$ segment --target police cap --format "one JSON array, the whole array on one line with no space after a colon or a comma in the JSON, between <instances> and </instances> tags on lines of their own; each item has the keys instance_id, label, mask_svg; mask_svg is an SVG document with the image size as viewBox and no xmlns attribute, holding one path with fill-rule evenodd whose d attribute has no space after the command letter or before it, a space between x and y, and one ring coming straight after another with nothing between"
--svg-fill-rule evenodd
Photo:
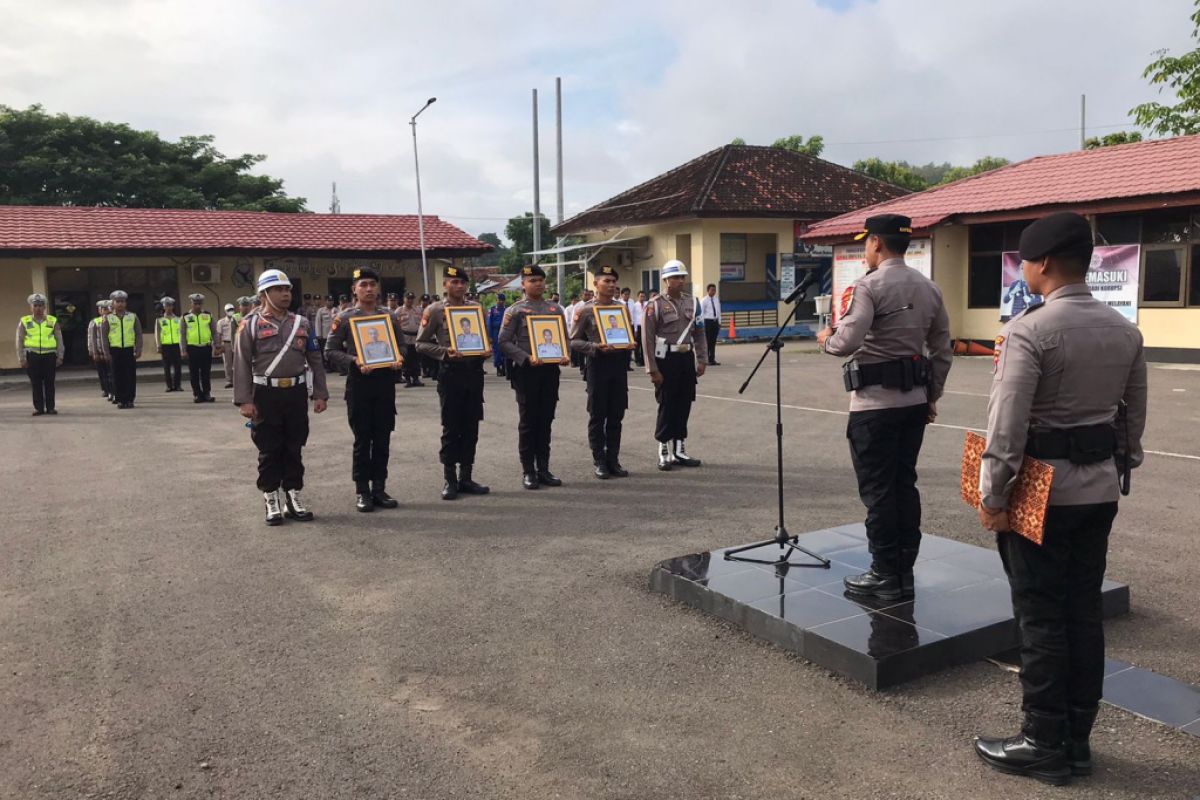
<instances>
[{"instance_id":1,"label":"police cap","mask_svg":"<svg viewBox=\"0 0 1200 800\"><path fill-rule=\"evenodd\" d=\"M1090 260L1094 242L1091 227L1086 218L1073 212L1059 212L1039 219L1028 226L1022 233L1019 240L1019 253L1021 260L1034 261L1050 256L1066 254L1079 255L1085 262Z\"/></svg>"},{"instance_id":2,"label":"police cap","mask_svg":"<svg viewBox=\"0 0 1200 800\"><path fill-rule=\"evenodd\" d=\"M394 292L389 292L386 296L387 300L399 299L399 295Z\"/></svg>"},{"instance_id":3,"label":"police cap","mask_svg":"<svg viewBox=\"0 0 1200 800\"><path fill-rule=\"evenodd\" d=\"M303 294L302 299L307 301L312 299L312 295L310 293L307 293Z\"/></svg>"},{"instance_id":4,"label":"police cap","mask_svg":"<svg viewBox=\"0 0 1200 800\"><path fill-rule=\"evenodd\" d=\"M337 298L333 295L329 294L325 296L325 300L330 301L336 301Z\"/></svg>"},{"instance_id":5,"label":"police cap","mask_svg":"<svg viewBox=\"0 0 1200 800\"><path fill-rule=\"evenodd\" d=\"M912 237L912 225L911 218L897 214L882 214L867 218L864 224L864 228L854 237L855 242L861 240L869 235L890 236L901 236Z\"/></svg>"},{"instance_id":6,"label":"police cap","mask_svg":"<svg viewBox=\"0 0 1200 800\"><path fill-rule=\"evenodd\" d=\"M37 305L45 306L47 301L45 295L39 293L35 293L28 296L27 303L32 306Z\"/></svg>"},{"instance_id":7,"label":"police cap","mask_svg":"<svg viewBox=\"0 0 1200 800\"><path fill-rule=\"evenodd\" d=\"M160 301L163 306L175 306L175 301L172 297L168 296L164 296Z\"/></svg>"},{"instance_id":8,"label":"police cap","mask_svg":"<svg viewBox=\"0 0 1200 800\"><path fill-rule=\"evenodd\" d=\"M339 297L339 301L349 301L349 296L345 294L341 294Z\"/></svg>"},{"instance_id":9,"label":"police cap","mask_svg":"<svg viewBox=\"0 0 1200 800\"><path fill-rule=\"evenodd\" d=\"M619 277L616 269L610 265L604 265L596 268L593 273L596 278L604 276L610 276L615 278Z\"/></svg>"},{"instance_id":10,"label":"police cap","mask_svg":"<svg viewBox=\"0 0 1200 800\"><path fill-rule=\"evenodd\" d=\"M405 299L415 299L415 295L413 292L409 291L405 293Z\"/></svg>"},{"instance_id":11,"label":"police cap","mask_svg":"<svg viewBox=\"0 0 1200 800\"><path fill-rule=\"evenodd\" d=\"M110 295L110 300L127 300L128 296L126 292L122 290L114 290Z\"/></svg>"},{"instance_id":12,"label":"police cap","mask_svg":"<svg viewBox=\"0 0 1200 800\"><path fill-rule=\"evenodd\" d=\"M352 282L356 283L360 280L366 279L370 280L379 281L379 274L373 269L369 267L358 267L352 273Z\"/></svg>"},{"instance_id":13,"label":"police cap","mask_svg":"<svg viewBox=\"0 0 1200 800\"><path fill-rule=\"evenodd\" d=\"M189 300L194 303L202 303L206 297L201 293L193 293L189 295Z\"/></svg>"},{"instance_id":14,"label":"police cap","mask_svg":"<svg viewBox=\"0 0 1200 800\"><path fill-rule=\"evenodd\" d=\"M537 277L546 278L546 273L539 265L533 264L535 265L524 266L521 271L522 278Z\"/></svg>"},{"instance_id":15,"label":"police cap","mask_svg":"<svg viewBox=\"0 0 1200 800\"><path fill-rule=\"evenodd\" d=\"M448 280L451 279L467 280L466 272L462 268L452 265L448 265L444 271L444 278Z\"/></svg>"}]
</instances>

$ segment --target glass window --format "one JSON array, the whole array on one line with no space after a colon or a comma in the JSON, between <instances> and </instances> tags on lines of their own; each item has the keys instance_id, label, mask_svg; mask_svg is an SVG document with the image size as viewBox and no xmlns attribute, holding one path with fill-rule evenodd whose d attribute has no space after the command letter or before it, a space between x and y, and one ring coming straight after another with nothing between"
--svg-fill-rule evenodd
<instances>
[{"instance_id":1,"label":"glass window","mask_svg":"<svg viewBox=\"0 0 1200 800\"><path fill-rule=\"evenodd\" d=\"M1143 286L1142 299L1144 303L1167 303L1178 304L1182 298L1182 281L1185 250L1181 247L1148 249L1145 252L1143 270Z\"/></svg>"},{"instance_id":2,"label":"glass window","mask_svg":"<svg viewBox=\"0 0 1200 800\"><path fill-rule=\"evenodd\" d=\"M1143 224L1142 242L1146 244L1165 244L1183 242L1188 240L1190 231L1190 212L1175 210L1144 215Z\"/></svg>"},{"instance_id":3,"label":"glass window","mask_svg":"<svg viewBox=\"0 0 1200 800\"><path fill-rule=\"evenodd\" d=\"M1106 245L1138 244L1141 240L1141 217L1137 215L1102 215L1097 218L1097 245Z\"/></svg>"},{"instance_id":4,"label":"glass window","mask_svg":"<svg viewBox=\"0 0 1200 800\"><path fill-rule=\"evenodd\" d=\"M1189 306L1200 306L1200 244L1191 247L1190 272L1188 303Z\"/></svg>"},{"instance_id":5,"label":"glass window","mask_svg":"<svg viewBox=\"0 0 1200 800\"><path fill-rule=\"evenodd\" d=\"M747 257L747 237L743 234L720 234L720 263L746 263Z\"/></svg>"},{"instance_id":6,"label":"glass window","mask_svg":"<svg viewBox=\"0 0 1200 800\"><path fill-rule=\"evenodd\" d=\"M968 308L999 308L1002 278L1002 258L998 252L991 254L974 254L970 256L968 279Z\"/></svg>"},{"instance_id":7,"label":"glass window","mask_svg":"<svg viewBox=\"0 0 1200 800\"><path fill-rule=\"evenodd\" d=\"M1019 248L1019 242L1020 236L1026 227L1031 224L1033 220L1024 220L1020 221L1006 223L1004 227L1004 236L1003 249L1006 251L1017 251Z\"/></svg>"},{"instance_id":8,"label":"glass window","mask_svg":"<svg viewBox=\"0 0 1200 800\"><path fill-rule=\"evenodd\" d=\"M989 251L1000 252L1004 247L1004 224L990 224L988 225L975 225L970 227L970 249L972 253Z\"/></svg>"}]
</instances>

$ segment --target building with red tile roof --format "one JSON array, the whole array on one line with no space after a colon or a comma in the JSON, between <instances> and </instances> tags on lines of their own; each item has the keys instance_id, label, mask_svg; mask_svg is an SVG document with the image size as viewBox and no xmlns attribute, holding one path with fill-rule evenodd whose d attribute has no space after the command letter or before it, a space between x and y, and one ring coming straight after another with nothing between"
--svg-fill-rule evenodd
<instances>
[{"instance_id":1,"label":"building with red tile roof","mask_svg":"<svg viewBox=\"0 0 1200 800\"><path fill-rule=\"evenodd\" d=\"M1089 278L1094 293L1118 307L1143 330L1150 356L1161 360L1200 361L1200 136L1187 136L1033 158L922 192L870 205L811 225L802 238L805 242L835 246L834 295L839 295L861 270L854 256L862 250L851 241L869 215L894 212L912 217L915 241L927 241L932 258L931 275L944 291L955 337L991 342L1012 310L1009 294L1017 273L1015 253L1020 232L1030 221L1056 211L1075 211L1092 219L1099 248Z\"/></svg>"}]
</instances>

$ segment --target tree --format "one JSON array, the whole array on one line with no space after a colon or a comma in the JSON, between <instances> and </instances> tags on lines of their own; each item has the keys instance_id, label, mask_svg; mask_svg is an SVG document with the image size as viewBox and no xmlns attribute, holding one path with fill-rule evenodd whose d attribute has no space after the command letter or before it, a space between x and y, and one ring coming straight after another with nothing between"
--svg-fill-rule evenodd
<instances>
[{"instance_id":1,"label":"tree","mask_svg":"<svg viewBox=\"0 0 1200 800\"><path fill-rule=\"evenodd\" d=\"M534 249L533 244L534 219L532 212L526 212L522 215L511 218L505 227L505 235L513 244L512 248L502 255L499 262L501 269L506 273L518 271L528 260L527 254ZM540 241L543 248L547 247L553 240L550 233L550 220L542 214L539 219L540 225Z\"/></svg>"},{"instance_id":2,"label":"tree","mask_svg":"<svg viewBox=\"0 0 1200 800\"><path fill-rule=\"evenodd\" d=\"M747 143L742 137L735 137L730 144L737 146L744 145Z\"/></svg>"},{"instance_id":3,"label":"tree","mask_svg":"<svg viewBox=\"0 0 1200 800\"><path fill-rule=\"evenodd\" d=\"M476 262L478 266L495 266L499 264L501 258L508 249L497 234L493 232L482 233L477 237L479 241L492 245L493 250L478 257Z\"/></svg>"},{"instance_id":4,"label":"tree","mask_svg":"<svg viewBox=\"0 0 1200 800\"><path fill-rule=\"evenodd\" d=\"M815 157L819 157L823 151L824 145L822 136L818 135L810 136L806 142L802 135L793 135L776 139L771 146L777 148L803 153Z\"/></svg>"},{"instance_id":5,"label":"tree","mask_svg":"<svg viewBox=\"0 0 1200 800\"><path fill-rule=\"evenodd\" d=\"M979 159L971 167L953 167L944 173L937 185L944 185L961 179L1005 166L1010 163L1007 159L996 157L986 156Z\"/></svg>"},{"instance_id":6,"label":"tree","mask_svg":"<svg viewBox=\"0 0 1200 800\"><path fill-rule=\"evenodd\" d=\"M873 157L855 162L851 168L891 184L916 191L921 191L928 187L928 182L914 171L910 164L900 161L886 162L878 158Z\"/></svg>"},{"instance_id":7,"label":"tree","mask_svg":"<svg viewBox=\"0 0 1200 800\"><path fill-rule=\"evenodd\" d=\"M212 136L184 136L177 142L166 141L153 131L139 131L127 125L62 114L49 115L38 104L21 111L0 104L0 204L100 206L304 212L306 199L286 196L281 180L248 172L267 157L248 153L230 159L215 149Z\"/></svg>"},{"instance_id":8,"label":"tree","mask_svg":"<svg viewBox=\"0 0 1200 800\"><path fill-rule=\"evenodd\" d=\"M1108 134L1102 137L1090 137L1085 140L1084 149L1094 149L1142 141L1142 135L1136 131L1130 132L1121 131Z\"/></svg>"},{"instance_id":9,"label":"tree","mask_svg":"<svg viewBox=\"0 0 1200 800\"><path fill-rule=\"evenodd\" d=\"M1149 79L1150 84L1158 87L1160 93L1165 86L1174 90L1178 101L1173 107L1154 102L1139 105L1129 111L1138 125L1153 133L1165 136L1176 136L1200 133L1200 46L1181 56L1170 56L1165 49L1156 52L1157 58L1143 70L1143 77ZM1192 36L1200 43L1200 0L1196 0L1196 10L1190 17L1194 26Z\"/></svg>"}]
</instances>

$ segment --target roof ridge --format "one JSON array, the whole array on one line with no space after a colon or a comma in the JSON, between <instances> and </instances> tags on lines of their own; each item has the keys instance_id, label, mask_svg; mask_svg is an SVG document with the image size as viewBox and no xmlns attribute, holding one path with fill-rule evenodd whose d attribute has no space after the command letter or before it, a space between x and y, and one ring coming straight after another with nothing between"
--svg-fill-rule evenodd
<instances>
[{"instance_id":1,"label":"roof ridge","mask_svg":"<svg viewBox=\"0 0 1200 800\"><path fill-rule=\"evenodd\" d=\"M696 213L702 210L719 176L728 160L731 149L738 145L726 144L720 148L721 153L709 175L702 185L691 205L691 210Z\"/></svg>"},{"instance_id":2,"label":"roof ridge","mask_svg":"<svg viewBox=\"0 0 1200 800\"><path fill-rule=\"evenodd\" d=\"M210 209L155 207L138 207L91 205L54 205L0 204L0 213L9 210L54 213L76 213L89 212L112 213L160 213L206 215L223 215L251 217L258 219L269 217L284 219L307 218L367 218L386 219L409 218L415 219L418 215L413 213L391 214L378 212L360 213L343 213L335 214L311 211L299 212L260 211L241 209ZM440 219L438 214L422 214L426 220Z\"/></svg>"}]
</instances>

